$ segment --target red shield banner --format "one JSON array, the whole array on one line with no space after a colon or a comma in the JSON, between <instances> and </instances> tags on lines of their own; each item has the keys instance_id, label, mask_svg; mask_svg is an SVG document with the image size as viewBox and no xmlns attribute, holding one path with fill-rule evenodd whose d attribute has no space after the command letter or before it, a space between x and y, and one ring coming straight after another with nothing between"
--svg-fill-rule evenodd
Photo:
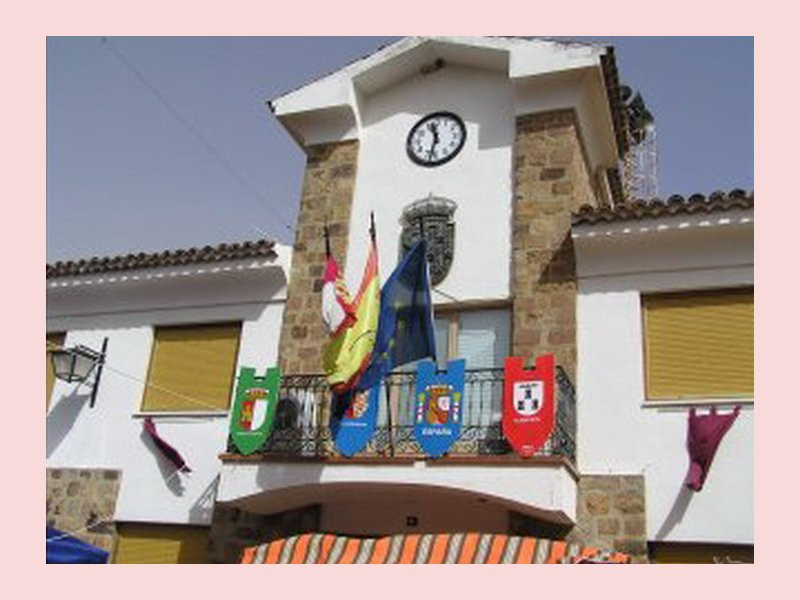
<instances>
[{"instance_id":1,"label":"red shield banner","mask_svg":"<svg viewBox=\"0 0 800 600\"><path fill-rule=\"evenodd\" d=\"M533 456L545 443L553 431L555 415L554 372L554 355L549 354L537 357L534 369L527 370L523 369L523 359L519 357L506 357L503 408L503 432L505 437L517 453L524 458Z\"/></svg>"}]
</instances>

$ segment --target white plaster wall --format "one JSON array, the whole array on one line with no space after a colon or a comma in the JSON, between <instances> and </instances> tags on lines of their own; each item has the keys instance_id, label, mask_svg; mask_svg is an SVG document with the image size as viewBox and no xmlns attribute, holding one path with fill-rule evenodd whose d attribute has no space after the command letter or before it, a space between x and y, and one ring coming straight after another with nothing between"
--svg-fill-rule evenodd
<instances>
[{"instance_id":1,"label":"white plaster wall","mask_svg":"<svg viewBox=\"0 0 800 600\"><path fill-rule=\"evenodd\" d=\"M276 512L309 503L325 501L324 485L359 484L369 485L388 484L399 486L427 486L472 494L483 495L515 504L518 508L559 513L574 521L576 514L576 481L565 467L550 465L531 466L453 465L428 466L423 460L412 464L380 465L361 464L345 465L336 464L272 463L227 463L223 465L218 497L221 502L248 502L258 504L260 512Z\"/></svg>"},{"instance_id":2,"label":"white plaster wall","mask_svg":"<svg viewBox=\"0 0 800 600\"><path fill-rule=\"evenodd\" d=\"M359 94L360 143L345 277L352 291L358 288L368 248L369 213L373 211L376 219L381 279L385 280L398 262L401 212L409 204L430 194L447 197L457 203L454 259L450 273L438 287L444 294L434 293L434 301L507 298L510 293L511 222L513 179L513 149L516 115L574 107L578 112L589 159L593 165L614 154L611 138L601 135L606 118L594 100L597 73L579 70L569 75L511 82L505 71L473 68L448 64L445 68L425 76L416 74L372 95ZM449 162L434 168L419 167L406 156L406 140L409 131L421 116L440 110L454 111L466 122L467 138L461 153Z\"/></svg>"},{"instance_id":3,"label":"white plaster wall","mask_svg":"<svg viewBox=\"0 0 800 600\"><path fill-rule=\"evenodd\" d=\"M646 478L647 535L650 540L744 543L753 543L754 404L745 404L741 414L720 445L703 491L693 494L682 486L688 466L686 440L688 407L646 407L640 294L648 292L753 285L752 227L701 229L600 240L577 239L579 286L577 303L578 343L577 455L579 471L584 474L644 474ZM719 411L730 410L730 402Z\"/></svg>"},{"instance_id":4,"label":"white plaster wall","mask_svg":"<svg viewBox=\"0 0 800 600\"><path fill-rule=\"evenodd\" d=\"M228 426L227 412L210 411L156 416L154 420L160 435L181 452L193 472L174 475L174 468L160 456L144 436L140 410L151 353L154 324L203 323L225 320L243 320L237 367L242 364L262 369L275 364L285 293L285 279L272 273L276 268L258 271L263 285L252 286L259 277L252 274L237 283L235 276L225 277L223 289L213 275L206 275L206 283L185 276L177 286L161 282L139 283L130 295L130 311L120 303L126 295L126 287L88 286L92 291L88 298L83 292L88 287L54 291L48 301L48 331L68 331L65 346L81 344L97 349L105 336L109 337L107 358L94 409L88 406L89 387L56 381L47 420L47 467L78 468L109 468L122 470L122 480L114 520L196 524L209 524L220 467L217 456L224 451ZM257 302L241 302L255 289L271 291ZM113 308L113 312L102 312L104 296ZM144 298L149 298L151 310L142 310ZM220 302L226 298L240 302Z\"/></svg>"},{"instance_id":5,"label":"white plaster wall","mask_svg":"<svg viewBox=\"0 0 800 600\"><path fill-rule=\"evenodd\" d=\"M451 271L439 288L460 300L483 298L503 298L509 295L509 273L512 155L514 124L512 93L506 76L499 72L449 66L428 76L417 76L363 99L358 166L351 218L350 238L347 259L346 278L352 290L358 287L366 256L370 210L374 211L378 236L381 279L385 280L397 264L401 228L400 219L403 208L414 201L432 194L446 197L456 202L455 255ZM440 110L449 110L461 116L467 128L466 143L460 154L450 162L435 168L418 167L406 155L406 137L411 128L423 115Z\"/></svg>"}]
</instances>

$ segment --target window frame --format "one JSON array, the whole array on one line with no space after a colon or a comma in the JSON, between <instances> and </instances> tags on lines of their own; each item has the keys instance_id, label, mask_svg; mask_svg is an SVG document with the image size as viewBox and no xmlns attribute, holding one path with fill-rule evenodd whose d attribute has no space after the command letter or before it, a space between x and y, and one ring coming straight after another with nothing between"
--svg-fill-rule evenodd
<instances>
[{"instance_id":1,"label":"window frame","mask_svg":"<svg viewBox=\"0 0 800 600\"><path fill-rule=\"evenodd\" d=\"M657 297L691 297L718 296L726 293L747 294L752 294L754 304L754 284L746 284L742 285L728 285L720 287L677 290L665 290L639 291L640 324L641 334L642 377L644 406L687 405L729 404L734 403L753 403L755 393L729 394L718 394L708 393L680 396L652 397L650 391L649 354L648 350L649 346L647 320L646 299Z\"/></svg>"}]
</instances>

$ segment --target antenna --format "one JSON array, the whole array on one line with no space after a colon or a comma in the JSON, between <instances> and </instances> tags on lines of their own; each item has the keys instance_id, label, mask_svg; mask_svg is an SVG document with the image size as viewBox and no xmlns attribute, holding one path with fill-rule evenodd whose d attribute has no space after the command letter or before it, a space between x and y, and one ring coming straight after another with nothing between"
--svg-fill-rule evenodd
<instances>
[{"instance_id":1,"label":"antenna","mask_svg":"<svg viewBox=\"0 0 800 600\"><path fill-rule=\"evenodd\" d=\"M643 136L639 138L638 143L630 133L628 134L629 142L629 150L623 159L623 188L626 201L643 200L648 201L658 197L659 193L658 184L658 163L657 132L655 122L646 125L642 132Z\"/></svg>"},{"instance_id":2,"label":"antenna","mask_svg":"<svg viewBox=\"0 0 800 600\"><path fill-rule=\"evenodd\" d=\"M623 193L626 201L651 200L658 197L658 176L657 137L654 117L647 108L640 93L634 93L629 86L621 86L621 93L622 99L625 105L625 115L627 119L626 135L629 149L622 160Z\"/></svg>"}]
</instances>

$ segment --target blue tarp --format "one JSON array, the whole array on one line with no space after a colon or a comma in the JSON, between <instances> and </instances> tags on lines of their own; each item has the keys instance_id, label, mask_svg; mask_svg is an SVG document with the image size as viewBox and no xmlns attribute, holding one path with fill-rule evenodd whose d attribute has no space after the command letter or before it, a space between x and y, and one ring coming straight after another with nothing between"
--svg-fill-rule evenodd
<instances>
[{"instance_id":1,"label":"blue tarp","mask_svg":"<svg viewBox=\"0 0 800 600\"><path fill-rule=\"evenodd\" d=\"M65 534L59 530L46 526L46 563L79 563L102 564L107 562L109 556L108 552Z\"/></svg>"}]
</instances>

